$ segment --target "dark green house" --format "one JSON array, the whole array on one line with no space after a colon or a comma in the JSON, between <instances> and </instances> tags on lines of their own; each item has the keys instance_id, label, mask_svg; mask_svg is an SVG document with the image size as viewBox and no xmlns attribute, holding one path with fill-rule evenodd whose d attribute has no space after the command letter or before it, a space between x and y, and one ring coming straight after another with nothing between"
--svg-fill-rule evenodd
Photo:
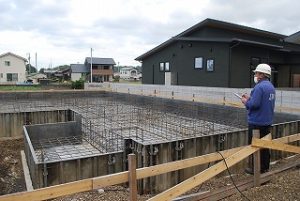
<instances>
[{"instance_id":1,"label":"dark green house","mask_svg":"<svg viewBox=\"0 0 300 201\"><path fill-rule=\"evenodd\" d=\"M253 28L211 19L206 19L149 51L136 58L136 60L142 62L143 84L162 84L221 87L253 87L253 74L252 72L259 63L267 63L271 65L272 69L272 82L277 87L300 87L300 33L298 32L290 36L283 35Z\"/></svg>"}]
</instances>

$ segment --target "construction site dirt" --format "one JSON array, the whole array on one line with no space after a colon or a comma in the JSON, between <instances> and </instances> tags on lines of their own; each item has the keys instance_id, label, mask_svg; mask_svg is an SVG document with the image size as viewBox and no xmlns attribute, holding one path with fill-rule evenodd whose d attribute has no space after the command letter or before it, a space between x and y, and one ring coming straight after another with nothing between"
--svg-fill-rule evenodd
<instances>
[{"instance_id":1,"label":"construction site dirt","mask_svg":"<svg viewBox=\"0 0 300 201\"><path fill-rule=\"evenodd\" d=\"M0 143L1 150L0 155L0 194L7 194L15 192L20 192L26 190L23 173L20 152L24 148L23 139L18 139L14 140L1 140ZM270 182L260 187L249 189L243 192L248 199L260 201L261 200L295 200L293 201L300 200L300 169L296 167L289 170L272 176ZM112 186L104 189L81 193L54 199L55 201L84 200L107 201L105 200L118 201L127 201L129 198L129 192L127 188L122 186ZM211 190L209 191L216 190L225 186L232 185L232 181L225 172L222 176L210 180L188 192L187 194ZM289 159L283 159L271 166L271 170L277 169L294 160L294 158ZM236 194L223 200L229 201L240 200L246 200L236 190ZM241 173L233 175L233 178L235 182L252 176ZM143 201L149 199L152 195L144 195L138 196L138 200Z\"/></svg>"},{"instance_id":2,"label":"construction site dirt","mask_svg":"<svg viewBox=\"0 0 300 201\"><path fill-rule=\"evenodd\" d=\"M1 140L0 143L0 149L1 147L0 154L0 194L3 195L26 190L23 172L20 151L25 148L24 147L24 143L22 138L17 140Z\"/></svg>"}]
</instances>

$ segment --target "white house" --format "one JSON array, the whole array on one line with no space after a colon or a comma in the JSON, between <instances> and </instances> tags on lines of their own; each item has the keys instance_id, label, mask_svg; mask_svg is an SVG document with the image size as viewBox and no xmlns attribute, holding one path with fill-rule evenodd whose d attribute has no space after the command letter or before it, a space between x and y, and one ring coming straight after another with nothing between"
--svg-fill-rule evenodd
<instances>
[{"instance_id":1,"label":"white house","mask_svg":"<svg viewBox=\"0 0 300 201\"><path fill-rule=\"evenodd\" d=\"M83 64L72 64L70 65L71 67L71 80L74 81L81 79L85 80L90 73L90 69Z\"/></svg>"},{"instance_id":2,"label":"white house","mask_svg":"<svg viewBox=\"0 0 300 201\"><path fill-rule=\"evenodd\" d=\"M123 68L121 69L120 70L120 74L119 74L121 79L133 79L137 80L140 79L141 75L136 69L132 68Z\"/></svg>"},{"instance_id":3,"label":"white house","mask_svg":"<svg viewBox=\"0 0 300 201\"><path fill-rule=\"evenodd\" d=\"M22 82L26 81L26 64L27 60L26 59L22 57L17 55L10 52L6 52L8 53L1 54L0 57L0 83L11 83Z\"/></svg>"}]
</instances>

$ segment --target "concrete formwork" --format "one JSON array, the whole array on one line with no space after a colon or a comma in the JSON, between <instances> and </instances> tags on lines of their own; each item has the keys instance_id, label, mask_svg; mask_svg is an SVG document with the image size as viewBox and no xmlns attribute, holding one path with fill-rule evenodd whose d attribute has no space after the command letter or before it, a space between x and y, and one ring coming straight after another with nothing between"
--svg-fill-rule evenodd
<instances>
[{"instance_id":1,"label":"concrete formwork","mask_svg":"<svg viewBox=\"0 0 300 201\"><path fill-rule=\"evenodd\" d=\"M72 120L72 111L70 110L53 110L51 111L46 111L24 112L1 113L0 114L0 138L3 137L19 137L23 136L23 125L38 124L49 123L64 122Z\"/></svg>"},{"instance_id":2,"label":"concrete formwork","mask_svg":"<svg viewBox=\"0 0 300 201\"><path fill-rule=\"evenodd\" d=\"M64 94L60 97L55 93L56 98L49 94L38 94L46 99L42 102L37 94L31 95L25 95L25 101L18 96L15 103L23 106L30 102L33 106L25 109L34 112L34 106L43 104L43 111L53 107L69 109L74 122L62 123L57 127L51 124L26 126L29 132L35 132L33 128L41 129L45 132L51 129L58 133L50 141L57 147L57 139L59 143L62 137L66 137L68 142L74 147L78 145L82 146L93 147L92 152L84 156L64 157L57 160L49 160L45 157L39 161L33 157L27 157L35 188L43 187L81 179L123 171L127 169L127 153L137 153L137 167L144 167L192 157L247 144L247 134L246 111L240 108L209 104L134 95L110 93L92 93L90 97L87 92L81 93L77 92L72 95L71 91L68 95ZM141 180L138 187L141 193L154 192L159 192L168 188L208 167L208 163L200 166L190 168ZM280 113L276 113L275 116L274 137L279 137L299 132L298 116ZM31 141L27 139L27 155L33 155L37 153ZM81 131L75 135L69 132L73 123ZM232 168L233 172L245 167L245 161ZM282 156L281 153L274 152L272 156L274 160ZM39 143L46 144L45 139L40 138ZM38 135L27 134L34 138ZM70 142L71 137L77 139ZM63 142L62 147L66 147Z\"/></svg>"},{"instance_id":3,"label":"concrete formwork","mask_svg":"<svg viewBox=\"0 0 300 201\"><path fill-rule=\"evenodd\" d=\"M131 151L137 155L137 164L139 168L160 164L177 160L189 158L236 147L247 145L248 137L248 129L233 132L188 139L159 144L143 145L133 140L126 140L127 147L126 152L128 155ZM164 174L150 178L144 179L138 182L139 192L142 193L155 193L163 191L196 174L214 164L212 163L193 167L178 171ZM300 132L300 120L296 121L288 122L273 125L271 133L273 134L272 138L278 138ZM271 153L271 161L273 161L292 155L285 152L273 151ZM247 166L247 161L246 159L231 168L230 169L231 173L235 173L245 169ZM294 144L300 145L299 141Z\"/></svg>"}]
</instances>

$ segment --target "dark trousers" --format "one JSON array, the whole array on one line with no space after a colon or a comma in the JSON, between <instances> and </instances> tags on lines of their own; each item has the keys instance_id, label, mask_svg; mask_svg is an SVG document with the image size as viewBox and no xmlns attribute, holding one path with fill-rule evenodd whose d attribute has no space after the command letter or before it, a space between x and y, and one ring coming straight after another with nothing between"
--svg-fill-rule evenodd
<instances>
[{"instance_id":1,"label":"dark trousers","mask_svg":"<svg viewBox=\"0 0 300 201\"><path fill-rule=\"evenodd\" d=\"M249 124L248 127L248 144L251 144L253 131L254 130L256 129L260 131L260 138L264 137L265 136L270 133L270 130L271 126L261 126L253 125ZM269 149L261 149L260 153L261 157L261 172L264 172L268 170L269 169L270 161L270 153ZM249 165L253 170L253 157L251 154L249 162L250 163Z\"/></svg>"}]
</instances>

